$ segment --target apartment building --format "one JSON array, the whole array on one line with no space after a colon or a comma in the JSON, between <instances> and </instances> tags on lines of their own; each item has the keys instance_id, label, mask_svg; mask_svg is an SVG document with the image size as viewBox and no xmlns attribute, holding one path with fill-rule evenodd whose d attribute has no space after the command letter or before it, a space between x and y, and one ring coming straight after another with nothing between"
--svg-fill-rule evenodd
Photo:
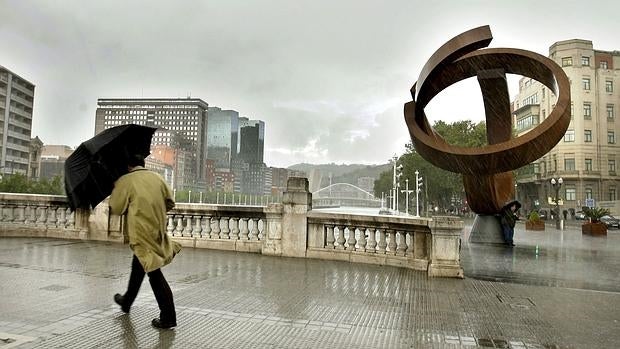
<instances>
[{"instance_id":1,"label":"apartment building","mask_svg":"<svg viewBox=\"0 0 620 349\"><path fill-rule=\"evenodd\" d=\"M25 175L29 175L32 120L35 85L0 65L0 174L20 173Z\"/></svg>"},{"instance_id":2,"label":"apartment building","mask_svg":"<svg viewBox=\"0 0 620 349\"><path fill-rule=\"evenodd\" d=\"M549 57L559 64L570 79L571 95L571 122L563 138L551 151L535 162L517 171L517 196L525 205L526 209L554 207L551 201L555 196L555 191L551 184L551 179L563 178L563 183L558 196L564 201L562 209L572 213L585 205L587 199L592 199L596 202L618 200L618 192L620 185L617 166L620 159L620 123L617 116L620 106L620 51L605 51L594 49L591 41L575 39L553 43L549 51ZM519 83L519 92L513 103L513 121L518 135L528 132L545 120L555 106L556 96L545 86L531 78L522 78Z\"/></svg>"}]
</instances>

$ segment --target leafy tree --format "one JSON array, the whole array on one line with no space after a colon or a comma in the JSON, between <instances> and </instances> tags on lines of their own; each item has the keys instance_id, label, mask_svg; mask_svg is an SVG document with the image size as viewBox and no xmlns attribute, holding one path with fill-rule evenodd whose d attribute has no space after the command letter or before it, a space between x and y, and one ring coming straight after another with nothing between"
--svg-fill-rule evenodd
<instances>
[{"instance_id":1,"label":"leafy tree","mask_svg":"<svg viewBox=\"0 0 620 349\"><path fill-rule=\"evenodd\" d=\"M437 206L442 209L449 209L453 201L464 202L465 196L461 175L438 168L427 161L417 153L413 144L408 143L404 154L398 158L397 163L403 166L399 181L401 190L405 190L405 182L409 178L409 190L415 190L415 170L419 171L419 175L423 178L423 185L420 193L421 211L423 210L422 203L427 202L429 207ZM449 124L442 121L438 121L432 126L448 143L459 146L468 147L473 147L486 145L486 126L484 122L476 123L469 121L460 121ZM389 170L381 174L379 179L375 181L375 195L380 197L382 192L389 193L393 185L393 171ZM410 211L414 213L415 197L415 191L410 196ZM399 209L403 210L406 205L403 194L400 194Z\"/></svg>"},{"instance_id":2,"label":"leafy tree","mask_svg":"<svg viewBox=\"0 0 620 349\"><path fill-rule=\"evenodd\" d=\"M0 192L23 193L41 194L60 195L64 194L63 182L61 176L56 176L49 180L48 179L32 180L28 179L25 175L18 173L16 174L10 174L4 175L0 181Z\"/></svg>"}]
</instances>

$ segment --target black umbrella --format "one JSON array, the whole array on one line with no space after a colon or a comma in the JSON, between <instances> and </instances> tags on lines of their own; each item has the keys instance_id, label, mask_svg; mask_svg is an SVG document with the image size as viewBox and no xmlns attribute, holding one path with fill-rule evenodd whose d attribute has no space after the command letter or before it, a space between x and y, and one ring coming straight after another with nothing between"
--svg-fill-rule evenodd
<instances>
[{"instance_id":1,"label":"black umbrella","mask_svg":"<svg viewBox=\"0 0 620 349\"><path fill-rule=\"evenodd\" d=\"M81 144L67 159L65 163L65 188L71 209L94 207L111 194L115 182L119 177L128 172L127 159L129 155L138 154L147 157L150 153L150 147L152 136L156 128L132 124L128 124L107 129Z\"/></svg>"}]
</instances>

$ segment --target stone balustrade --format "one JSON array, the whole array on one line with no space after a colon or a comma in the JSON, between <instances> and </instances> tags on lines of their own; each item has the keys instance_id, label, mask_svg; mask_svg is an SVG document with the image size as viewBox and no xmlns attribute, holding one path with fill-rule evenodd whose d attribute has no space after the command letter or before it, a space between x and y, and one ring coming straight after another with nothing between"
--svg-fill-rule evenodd
<instances>
[{"instance_id":1,"label":"stone balustrade","mask_svg":"<svg viewBox=\"0 0 620 349\"><path fill-rule=\"evenodd\" d=\"M406 267L418 270L427 270L431 251L431 232L428 219L420 218L381 216L368 216L362 215L325 213L310 211L308 215L308 257L339 260Z\"/></svg>"},{"instance_id":2,"label":"stone balustrade","mask_svg":"<svg viewBox=\"0 0 620 349\"><path fill-rule=\"evenodd\" d=\"M312 196L309 192L307 178L290 178L281 203L272 203L265 207L178 203L167 215L167 233L185 247L213 249L259 253L266 255L324 259L395 266L427 271L430 276L451 277L464 277L460 262L460 234L464 223L455 217L416 218L410 217L327 213L312 209ZM74 213L69 209L66 197L60 196L0 193L0 236L24 236L128 242L125 218L109 214L109 206L106 200L91 211L78 209Z\"/></svg>"}]
</instances>

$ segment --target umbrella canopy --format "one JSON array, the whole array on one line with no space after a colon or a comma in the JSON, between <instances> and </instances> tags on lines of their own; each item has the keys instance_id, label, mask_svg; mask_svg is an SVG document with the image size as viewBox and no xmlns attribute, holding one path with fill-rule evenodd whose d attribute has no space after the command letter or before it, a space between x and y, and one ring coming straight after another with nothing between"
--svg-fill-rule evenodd
<instances>
[{"instance_id":1,"label":"umbrella canopy","mask_svg":"<svg viewBox=\"0 0 620 349\"><path fill-rule=\"evenodd\" d=\"M111 194L115 182L119 177L128 172L127 161L129 155L139 154L147 157L150 153L151 140L156 128L132 124L128 124L107 129L81 144L67 159L65 163L65 189L71 209L94 207Z\"/></svg>"}]
</instances>

